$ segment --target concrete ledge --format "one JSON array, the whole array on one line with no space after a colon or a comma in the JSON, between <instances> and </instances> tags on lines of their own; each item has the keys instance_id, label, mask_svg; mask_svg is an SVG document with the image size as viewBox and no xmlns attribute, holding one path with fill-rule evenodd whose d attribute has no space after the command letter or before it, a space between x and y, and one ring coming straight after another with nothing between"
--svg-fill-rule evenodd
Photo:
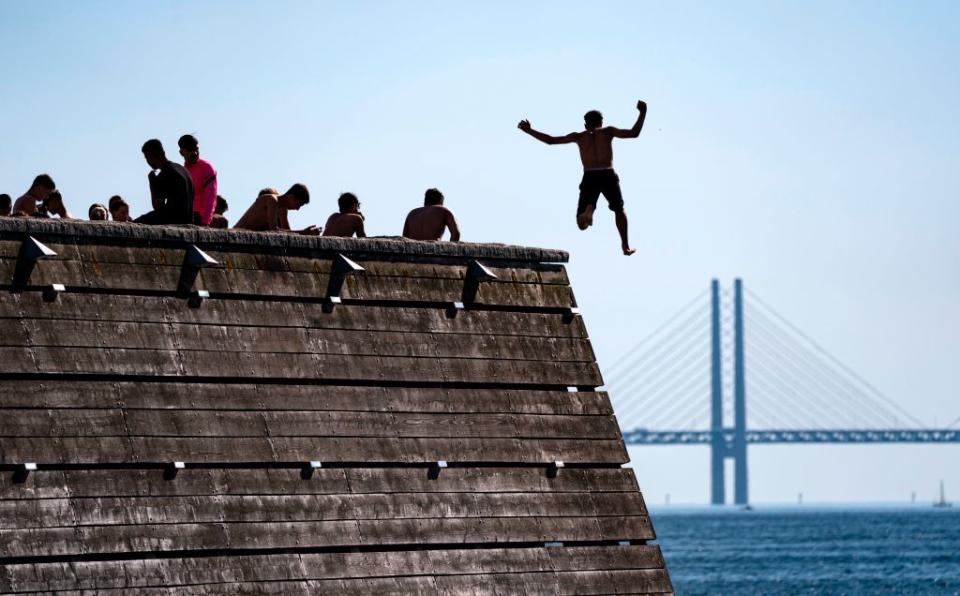
<instances>
[{"instance_id":1,"label":"concrete ledge","mask_svg":"<svg viewBox=\"0 0 960 596\"><path fill-rule=\"evenodd\" d=\"M56 243L74 243L137 246L181 246L187 243L209 248L268 254L329 254L337 252L358 256L379 257L388 259L401 258L482 259L486 260L561 263L569 262L567 251L491 243L464 243L416 241L395 237L350 238L314 237L285 233L272 233L214 229L190 225L156 226L110 222L97 222L19 217L0 217L0 240L22 239L26 235L31 235L41 241Z\"/></svg>"}]
</instances>

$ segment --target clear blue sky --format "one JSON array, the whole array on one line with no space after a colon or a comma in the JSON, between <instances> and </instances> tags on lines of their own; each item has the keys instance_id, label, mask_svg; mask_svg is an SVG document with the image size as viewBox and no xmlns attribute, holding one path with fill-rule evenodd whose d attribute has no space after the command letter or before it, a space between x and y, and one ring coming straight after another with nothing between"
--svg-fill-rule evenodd
<instances>
[{"instance_id":1,"label":"clear blue sky","mask_svg":"<svg viewBox=\"0 0 960 596\"><path fill-rule=\"evenodd\" d=\"M960 360L960 83L960 5L952 2L603 2L362 2L35 2L0 3L1 191L18 197L41 170L52 173L74 214L119 192L141 214L148 206L145 164L138 148L146 138L159 137L173 154L180 133L196 133L204 156L216 165L235 220L261 187L305 181L314 198L293 225L322 224L342 190L360 195L371 235L397 235L407 210L419 203L426 186L440 187L460 219L465 239L561 247L573 253L569 269L602 365L606 367L714 278L736 277L920 419L945 423L960 416L956 376ZM960 496L960 447L836 447L752 448L752 491L757 501L791 501L801 489L810 501L905 500L912 489L931 498L940 477ZM619 143L615 153L639 254L629 259L619 256L611 214L601 208L594 228L583 234L573 225L580 165L573 147L544 147L514 129L521 117L550 133L579 130L584 110L601 108L610 124L631 125L638 97L650 102L649 120L640 139ZM634 462L651 503L670 491L675 502L705 502L707 451L697 448L633 450Z\"/></svg>"}]
</instances>

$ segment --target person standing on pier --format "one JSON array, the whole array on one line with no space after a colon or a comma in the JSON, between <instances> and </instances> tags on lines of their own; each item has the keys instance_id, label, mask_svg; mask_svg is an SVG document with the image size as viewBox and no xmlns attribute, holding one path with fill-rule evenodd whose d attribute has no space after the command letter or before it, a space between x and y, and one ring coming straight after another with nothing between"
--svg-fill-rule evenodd
<instances>
[{"instance_id":1,"label":"person standing on pier","mask_svg":"<svg viewBox=\"0 0 960 596\"><path fill-rule=\"evenodd\" d=\"M137 218L134 222L154 225L165 224L193 224L194 186L189 172L182 166L167 159L162 143L156 139L150 139L144 143L142 150L145 159L151 169L148 178L153 210Z\"/></svg>"},{"instance_id":2,"label":"person standing on pier","mask_svg":"<svg viewBox=\"0 0 960 596\"><path fill-rule=\"evenodd\" d=\"M636 252L628 243L628 223L618 177L613 168L613 155L612 142L614 138L635 138L639 136L647 113L647 104L642 100L637 103L639 115L633 127L629 129L603 126L603 117L600 111L592 110L584 115L585 130L561 136L552 136L533 129L529 121L525 119L519 122L518 129L548 145L574 143L578 146L584 173L581 183L576 219L579 228L584 231L593 224L593 216L601 193L606 198L610 210L614 212L616 225L620 236L623 254L629 256Z\"/></svg>"},{"instance_id":3,"label":"person standing on pier","mask_svg":"<svg viewBox=\"0 0 960 596\"><path fill-rule=\"evenodd\" d=\"M216 205L218 190L217 173L214 167L207 161L200 158L198 138L186 133L178 141L179 151L184 160L184 166L190 174L194 187L195 194L193 206L196 222L205 226L209 226L213 217Z\"/></svg>"}]
</instances>

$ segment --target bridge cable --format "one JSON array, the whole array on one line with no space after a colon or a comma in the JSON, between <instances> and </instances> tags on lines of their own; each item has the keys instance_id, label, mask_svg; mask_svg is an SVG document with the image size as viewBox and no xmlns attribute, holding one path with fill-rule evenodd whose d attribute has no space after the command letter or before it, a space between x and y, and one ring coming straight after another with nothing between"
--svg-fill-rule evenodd
<instances>
[{"instance_id":1,"label":"bridge cable","mask_svg":"<svg viewBox=\"0 0 960 596\"><path fill-rule=\"evenodd\" d=\"M703 410L701 402L695 401L689 404L685 409L677 412L672 421L659 425L665 430L680 430L687 431L696 429L698 421L703 421L709 427L709 412Z\"/></svg>"},{"instance_id":2,"label":"bridge cable","mask_svg":"<svg viewBox=\"0 0 960 596\"><path fill-rule=\"evenodd\" d=\"M766 349L777 354L777 349L769 344L761 335L767 336L768 332L753 324L752 330L761 330L760 335L755 335L751 343L751 349L759 346L760 350L751 350L751 361L754 355L758 355L762 358L768 358L770 364L767 368L775 368L780 374L786 374L801 387L810 393L809 399L816 400L828 409L845 416L852 416L853 421L862 418L863 414L874 417L875 421L882 425L887 425L888 421L873 409L872 404L861 412L851 400L827 400L825 395L844 394L856 400L857 396L850 394L846 388L839 386L833 381L833 387L826 383L824 377L814 375L787 355L782 353L785 350L792 353L794 349L786 347L777 339L769 335L770 341L780 344L781 356L788 356L787 358L778 358L768 355ZM812 390L803 380L814 385Z\"/></svg>"},{"instance_id":3,"label":"bridge cable","mask_svg":"<svg viewBox=\"0 0 960 596\"><path fill-rule=\"evenodd\" d=\"M674 355L677 350L687 348L694 344L704 333L703 327L695 327L691 326L670 339L665 345L655 346L633 361L631 368L625 370L618 375L614 375L610 382L605 383L610 389L626 386L640 379L646 378L651 374L659 371L658 367L667 359Z\"/></svg>"},{"instance_id":4,"label":"bridge cable","mask_svg":"<svg viewBox=\"0 0 960 596\"><path fill-rule=\"evenodd\" d=\"M789 395L781 389L776 387L766 380L759 378L753 379L751 387L758 391L765 397L770 397L766 400L760 400L754 399L750 401L750 408L761 404L766 405L775 404L782 405L778 399L792 403L796 402L795 397ZM779 428L786 429L800 429L808 427L819 428L823 428L821 423L816 422L817 417L806 411L804 414L811 417L809 423L805 419L795 418L789 414L790 410L781 410L781 412L788 412L787 416L780 415L781 425ZM782 421L789 418L793 422L783 423Z\"/></svg>"},{"instance_id":5,"label":"bridge cable","mask_svg":"<svg viewBox=\"0 0 960 596\"><path fill-rule=\"evenodd\" d=\"M678 412L685 411L692 407L702 408L704 393L698 392L693 392L671 403L669 407L653 416L646 419L646 427L651 428L669 428L669 425L664 426L668 422L673 421Z\"/></svg>"},{"instance_id":6,"label":"bridge cable","mask_svg":"<svg viewBox=\"0 0 960 596\"><path fill-rule=\"evenodd\" d=\"M897 403L847 366L841 361L828 352L816 342L750 290L746 290L749 296L798 335L808 342L819 352L881 399L899 411L908 420L921 427L925 426L922 422L914 417Z\"/></svg>"},{"instance_id":7,"label":"bridge cable","mask_svg":"<svg viewBox=\"0 0 960 596\"><path fill-rule=\"evenodd\" d=\"M644 416L654 416L674 403L676 399L668 401L659 398L664 397L687 396L693 390L707 384L706 380L697 375L678 375L673 381L670 386L652 395L647 396L643 399L635 401L616 416L632 417L642 408L648 408L647 411L642 412Z\"/></svg>"},{"instance_id":8,"label":"bridge cable","mask_svg":"<svg viewBox=\"0 0 960 596\"><path fill-rule=\"evenodd\" d=\"M705 356L694 353L684 363L678 366L680 370L677 374L664 377L653 385L644 387L636 393L642 393L642 397L626 404L623 408L624 412L630 411L640 406L648 406L657 402L653 401L668 391L677 391L677 384L685 384L701 376L709 362L709 358ZM634 393L632 390L621 394L625 396L616 401L618 405L628 399L626 396Z\"/></svg>"},{"instance_id":9,"label":"bridge cable","mask_svg":"<svg viewBox=\"0 0 960 596\"><path fill-rule=\"evenodd\" d=\"M897 413L889 409L885 404L881 403L858 387L852 384L839 373L822 360L812 350L788 335L769 330L767 326L772 326L777 329L774 323L759 313L753 313L751 317L751 329L757 329L773 343L777 344L784 352L794 356L808 366L819 370L820 374L813 378L819 386L832 392L838 391L865 406L873 413L878 410L890 418L895 420L899 417ZM806 372L807 376L811 376L811 372L800 366ZM830 390L828 386L835 387Z\"/></svg>"},{"instance_id":10,"label":"bridge cable","mask_svg":"<svg viewBox=\"0 0 960 596\"><path fill-rule=\"evenodd\" d=\"M853 426L863 426L863 416L873 417L867 424L878 424L882 426L889 426L888 412L884 412L887 416L882 415L876 411L874 406L868 403L867 408L854 402L864 400L855 395L849 394L847 389L842 386L831 386L824 377L811 374L809 370L789 358L785 359L767 355L765 349L771 349L766 344L766 340L761 340L758 335L752 342L762 350L755 353L763 359L769 358L769 368L775 369L772 374L788 375L790 380L808 394L806 399L815 400L827 409L857 422ZM827 399L827 396L849 397L853 399ZM809 383L813 384L812 389Z\"/></svg>"},{"instance_id":11,"label":"bridge cable","mask_svg":"<svg viewBox=\"0 0 960 596\"><path fill-rule=\"evenodd\" d=\"M784 356L791 354L804 362L808 366L819 370L820 374L813 378L817 385L831 392L837 391L851 399L860 403L860 407L866 407L865 411L878 416L883 424L888 424L884 417L890 417L895 425L899 415L846 379L839 373L831 368L806 346L784 334L778 335L766 327L774 323L765 321L765 316L755 312L751 318L751 329L757 329L774 343L778 344L784 352ZM810 376L812 371L808 371L802 366L797 367L803 370ZM878 411L886 415L880 417ZM834 389L827 387L832 385Z\"/></svg>"},{"instance_id":12,"label":"bridge cable","mask_svg":"<svg viewBox=\"0 0 960 596\"><path fill-rule=\"evenodd\" d=\"M711 290L705 290L699 294L653 331L642 339L611 365L607 370L608 374L618 368L621 364L632 356L635 352L652 339L660 334L708 294Z\"/></svg>"}]
</instances>

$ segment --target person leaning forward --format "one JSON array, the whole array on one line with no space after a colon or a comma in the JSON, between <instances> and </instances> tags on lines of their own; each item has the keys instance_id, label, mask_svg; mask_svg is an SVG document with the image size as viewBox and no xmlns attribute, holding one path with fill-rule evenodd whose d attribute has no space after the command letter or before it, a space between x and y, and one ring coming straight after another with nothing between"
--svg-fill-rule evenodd
<instances>
[{"instance_id":1,"label":"person leaning forward","mask_svg":"<svg viewBox=\"0 0 960 596\"><path fill-rule=\"evenodd\" d=\"M403 237L415 240L441 240L445 229L449 229L451 242L456 242L460 240L460 231L454 214L443 205L444 196L437 188L432 188L425 192L424 203L423 207L416 208L409 212L403 228Z\"/></svg>"},{"instance_id":2,"label":"person leaning forward","mask_svg":"<svg viewBox=\"0 0 960 596\"><path fill-rule=\"evenodd\" d=\"M49 195L56 190L56 186L52 178L47 174L39 174L34 180L27 192L16 200L12 208L13 214L30 215L34 215L37 210L38 205L42 205Z\"/></svg>"},{"instance_id":3,"label":"person leaning forward","mask_svg":"<svg viewBox=\"0 0 960 596\"><path fill-rule=\"evenodd\" d=\"M184 167L167 159L161 142L156 139L150 139L142 146L142 151L151 171L148 176L153 210L137 218L134 222L148 224L193 224L194 187L190 174Z\"/></svg>"},{"instance_id":4,"label":"person leaning forward","mask_svg":"<svg viewBox=\"0 0 960 596\"><path fill-rule=\"evenodd\" d=\"M301 183L295 183L286 193L278 194L272 189L264 189L235 225L236 228L257 231L277 231L293 233L304 235L319 235L321 230L312 225L302 230L291 230L288 218L288 210L298 210L304 205L309 204L310 196L307 187Z\"/></svg>"}]
</instances>

